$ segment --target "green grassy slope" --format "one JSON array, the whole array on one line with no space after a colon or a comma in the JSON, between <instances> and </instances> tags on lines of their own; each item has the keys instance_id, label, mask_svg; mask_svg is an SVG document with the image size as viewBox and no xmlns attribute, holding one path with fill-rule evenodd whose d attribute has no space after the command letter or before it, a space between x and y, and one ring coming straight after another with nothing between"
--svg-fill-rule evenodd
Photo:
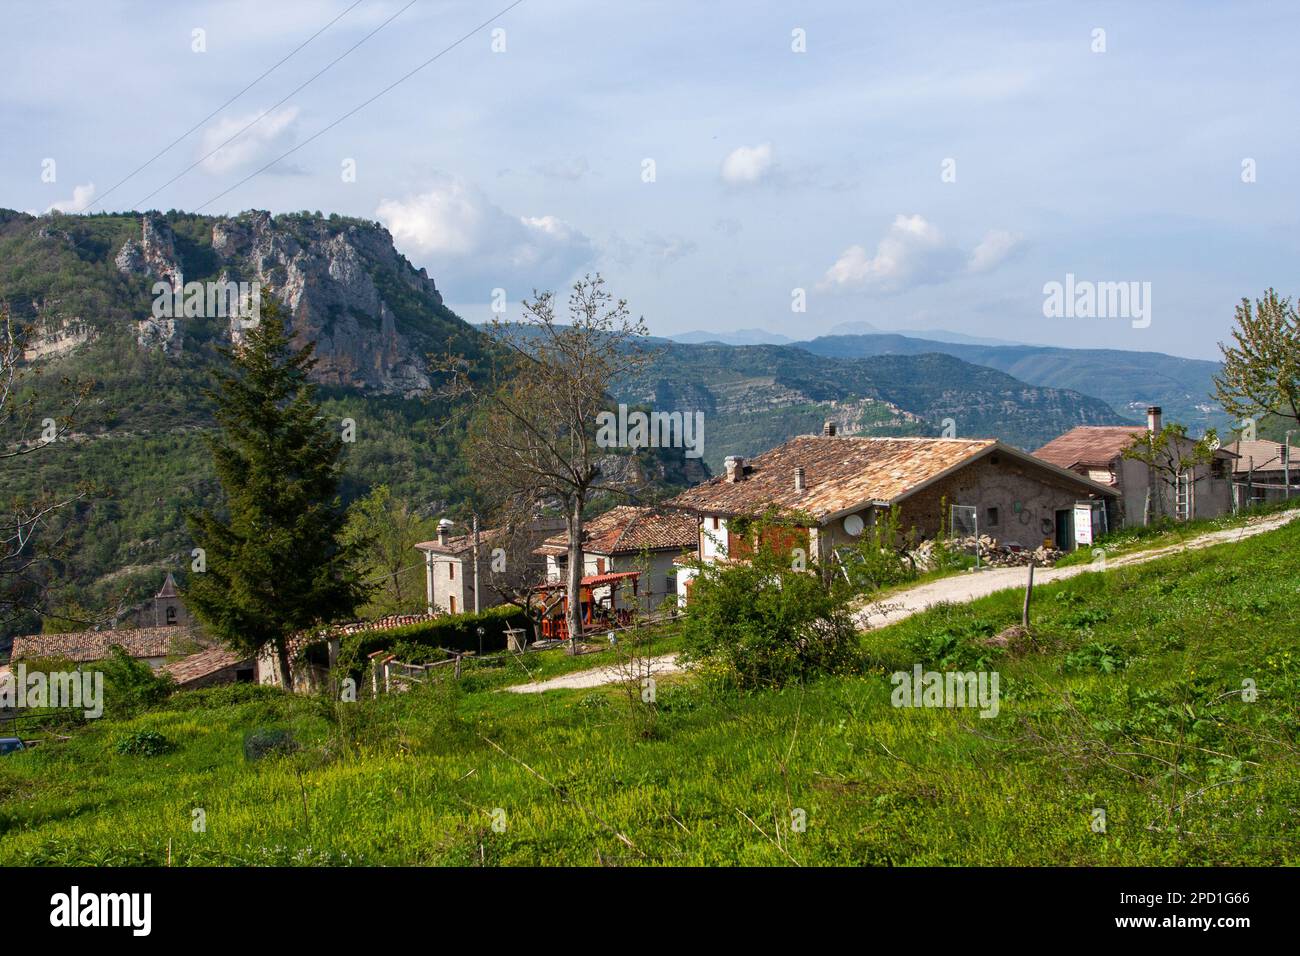
<instances>
[{"instance_id":1,"label":"green grassy slope","mask_svg":"<svg viewBox=\"0 0 1300 956\"><path fill-rule=\"evenodd\" d=\"M1036 593L1034 621L1041 650L1013 658L987 649L980 640L1019 619L1019 594L1000 594L961 608L939 608L865 637L869 663L863 673L772 693L716 697L690 677L660 682L658 723L649 738L638 733L620 688L513 695L492 692L502 675L475 675L455 695L421 692L337 707L257 689L183 694L131 720L94 722L71 739L0 760L0 863L163 863L171 863L652 864L1295 864L1300 858L1292 833L1300 795L1300 631L1294 616L1300 525L1250 539L1045 587ZM914 665L975 667L982 656L1002 677L999 716L983 720L972 710L894 709L887 674ZM290 728L304 746L293 756L246 762L242 737L257 726ZM126 732L157 729L178 745L175 752L152 758L120 756L113 746ZM806 813L806 832L791 832L794 810ZM193 810L206 812L207 831L193 832ZM1241 699L1246 679L1256 682L1257 700ZM1106 812L1106 832L1092 828L1098 808Z\"/></svg>"}]
</instances>

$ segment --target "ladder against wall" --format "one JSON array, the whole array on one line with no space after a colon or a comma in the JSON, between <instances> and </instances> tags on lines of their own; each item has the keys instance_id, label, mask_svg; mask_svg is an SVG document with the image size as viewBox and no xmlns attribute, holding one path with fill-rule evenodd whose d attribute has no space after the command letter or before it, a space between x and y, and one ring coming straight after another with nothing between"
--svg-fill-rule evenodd
<instances>
[{"instance_id":1,"label":"ladder against wall","mask_svg":"<svg viewBox=\"0 0 1300 956\"><path fill-rule=\"evenodd\" d=\"M1177 474L1175 481L1175 518L1180 521L1189 520L1192 514L1192 484L1191 475L1186 472Z\"/></svg>"}]
</instances>

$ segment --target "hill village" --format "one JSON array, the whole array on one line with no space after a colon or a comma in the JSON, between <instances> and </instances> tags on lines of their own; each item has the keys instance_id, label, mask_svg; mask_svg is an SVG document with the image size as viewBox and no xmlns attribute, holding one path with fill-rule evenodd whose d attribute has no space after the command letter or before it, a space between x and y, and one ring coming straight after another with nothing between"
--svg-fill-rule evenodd
<instances>
[{"instance_id":1,"label":"hill village","mask_svg":"<svg viewBox=\"0 0 1300 956\"><path fill-rule=\"evenodd\" d=\"M581 552L581 640L601 640L636 620L660 620L690 608L692 586L702 564L735 562L753 551L751 517L772 512L799 516L790 530L811 561L827 568L851 560L852 546L891 518L908 533L923 561L927 543L945 535L989 566L1051 563L1064 553L1087 547L1109 532L1162 520L1185 521L1217 517L1291 496L1290 462L1300 457L1296 448L1265 440L1237 440L1185 469L1176 464L1191 459L1192 438L1176 437L1166 455L1176 466L1168 473L1125 452L1163 431L1162 410L1148 408L1146 426L1078 426L1030 453L995 439L857 436L845 434L829 419L819 434L797 437L751 459L727 456L724 472L658 505L617 505L585 522ZM309 692L327 681L342 635L384 633L439 619L466 618L513 603L521 612L504 636L512 650L554 647L570 640L565 582L570 550L562 520L537 518L522 528L459 529L450 519L439 521L437 538L414 545L424 569L425 612L346 622L294 638L294 689ZM62 660L85 664L106 659L115 646L186 689L236 682L283 684L280 663L270 649L250 658L211 640L188 610L170 572L153 598L116 625L92 630L16 636L8 669L24 661ZM508 579L499 573L506 542L522 558ZM376 651L377 664L396 663L391 655ZM316 644L326 651L313 657L305 651Z\"/></svg>"}]
</instances>

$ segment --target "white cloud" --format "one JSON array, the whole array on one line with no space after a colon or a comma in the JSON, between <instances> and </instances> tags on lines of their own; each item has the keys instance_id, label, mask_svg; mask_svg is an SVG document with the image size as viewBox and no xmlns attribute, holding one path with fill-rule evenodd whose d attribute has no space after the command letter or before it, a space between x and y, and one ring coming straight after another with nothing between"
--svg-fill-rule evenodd
<instances>
[{"instance_id":1,"label":"white cloud","mask_svg":"<svg viewBox=\"0 0 1300 956\"><path fill-rule=\"evenodd\" d=\"M505 288L512 299L537 289L554 288L570 279L594 255L590 239L566 221L551 215L531 217L510 215L492 203L480 189L458 178L439 173L427 191L403 198L382 200L375 215L390 230L398 247L419 264L427 266L441 289L451 302L486 302L494 288Z\"/></svg>"},{"instance_id":2,"label":"white cloud","mask_svg":"<svg viewBox=\"0 0 1300 956\"><path fill-rule=\"evenodd\" d=\"M907 286L933 281L952 267L953 251L940 231L920 215L907 216L900 214L895 219L885 237L880 240L873 256L862 245L854 245L845 250L826 273L820 285L822 289L862 287L884 291L896 291Z\"/></svg>"},{"instance_id":3,"label":"white cloud","mask_svg":"<svg viewBox=\"0 0 1300 956\"><path fill-rule=\"evenodd\" d=\"M722 163L721 176L725 182L735 185L757 184L771 171L773 163L773 150L770 142L752 147L742 146L732 151Z\"/></svg>"},{"instance_id":4,"label":"white cloud","mask_svg":"<svg viewBox=\"0 0 1300 956\"><path fill-rule=\"evenodd\" d=\"M65 213L75 213L83 211L93 198L96 192L96 186L92 183L74 186L72 198L67 200L61 200L52 204L46 209L46 213L54 211Z\"/></svg>"},{"instance_id":5,"label":"white cloud","mask_svg":"<svg viewBox=\"0 0 1300 956\"><path fill-rule=\"evenodd\" d=\"M990 271L1013 256L1021 247L1023 237L1003 230L990 230L968 255L946 238L940 229L919 215L898 214L884 237L879 241L873 254L862 245L855 244L846 249L826 272L818 287L823 290L844 290L858 288L881 292L896 292L920 285L946 281L962 273L982 273Z\"/></svg>"},{"instance_id":6,"label":"white cloud","mask_svg":"<svg viewBox=\"0 0 1300 956\"><path fill-rule=\"evenodd\" d=\"M968 272L979 273L991 271L1019 251L1022 246L1022 239L1020 235L1001 230L990 230L983 238L970 255L967 265Z\"/></svg>"},{"instance_id":7,"label":"white cloud","mask_svg":"<svg viewBox=\"0 0 1300 956\"><path fill-rule=\"evenodd\" d=\"M259 162L267 162L293 146L297 135L298 107L290 106L266 115L244 132L239 132L258 117L258 113L222 119L204 131L199 143L199 155L205 157L200 165L207 172L218 175L252 166ZM236 134L240 134L227 145L221 145Z\"/></svg>"}]
</instances>

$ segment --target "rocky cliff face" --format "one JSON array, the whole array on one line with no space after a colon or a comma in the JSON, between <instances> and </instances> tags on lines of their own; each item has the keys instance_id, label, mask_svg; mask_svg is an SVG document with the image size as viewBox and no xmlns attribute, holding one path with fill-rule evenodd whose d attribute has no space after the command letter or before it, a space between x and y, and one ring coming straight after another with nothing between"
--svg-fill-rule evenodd
<instances>
[{"instance_id":1,"label":"rocky cliff face","mask_svg":"<svg viewBox=\"0 0 1300 956\"><path fill-rule=\"evenodd\" d=\"M315 342L318 363L313 376L322 383L378 393L412 395L429 389L426 357L440 324L456 321L443 307L441 295L423 269L417 271L393 247L391 235L378 224L349 219L285 216L256 211L231 218L211 217L210 233L184 251L167 218L152 212L143 217L140 237L125 240L113 260L120 274L150 283L207 281L260 283L262 296L274 295L288 314L295 343ZM140 347L176 352L182 348L184 318L140 317L135 336ZM242 333L237 316L222 317L224 335L237 343ZM400 297L407 313L400 315L385 295Z\"/></svg>"}]
</instances>

